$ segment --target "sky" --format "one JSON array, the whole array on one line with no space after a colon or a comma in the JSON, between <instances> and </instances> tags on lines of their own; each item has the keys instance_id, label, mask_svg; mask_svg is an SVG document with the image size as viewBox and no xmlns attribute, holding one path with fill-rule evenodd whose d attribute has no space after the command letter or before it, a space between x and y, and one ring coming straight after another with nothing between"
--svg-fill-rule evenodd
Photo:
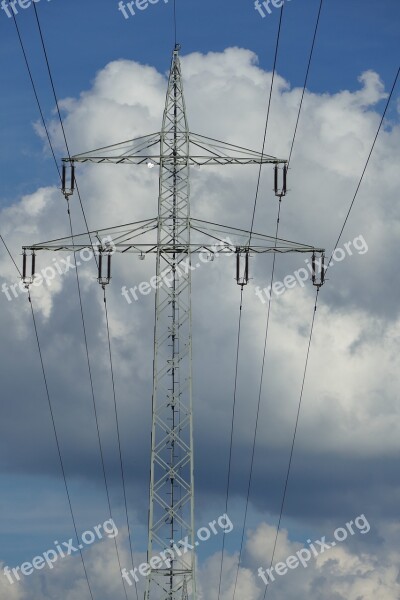
<instances>
[{"instance_id":1,"label":"sky","mask_svg":"<svg viewBox=\"0 0 400 600\"><path fill-rule=\"evenodd\" d=\"M282 597L300 600L394 600L400 598L399 552L398 548L400 483L398 476L400 426L398 357L400 341L397 266L400 213L398 208L400 131L400 89L397 85L364 178L319 297L293 457L274 564L310 547L308 540L337 540L335 545L265 585L257 569L269 567L282 500L313 315L315 291L309 278L286 287L285 278L308 269L304 255L277 256L274 281L282 283L272 298L250 500L235 596L257 600ZM282 200L279 236L332 252L358 184L399 65L399 4L394 0L325 0L289 172L289 194ZM0 600L90 599L79 556L66 557L11 584L3 570L28 562L74 535L53 432L27 294L12 295L9 287L19 281L15 267L3 246L0 252L0 304L2 397L0 427L1 528L0 557ZM71 154L159 131L174 40L172 2L159 1L125 20L115 1L40 0L37 7ZM276 7L262 19L251 1L177 1L177 29L189 123L191 131L261 151L279 17ZM205 526L224 512L234 381L240 289L234 280L234 258L221 257L200 267L193 275L193 382L195 434L196 527ZM46 376L79 535L110 519L98 448L74 270L31 290ZM68 235L68 217L13 21L0 10L0 132L0 231L19 267L22 246ZM113 277L107 295L135 565L146 560L154 308L154 293L128 303L120 291L151 279L155 263L129 255L113 256ZM265 336L272 257L263 256L250 258L250 281L244 290L228 515L234 527L226 536L221 600L233 599L248 482ZM106 535L83 550L94 599L124 598L115 551L116 539L123 565L130 565L102 296L93 260L80 267L83 306L113 518L119 532L115 538ZM315 0L292 0L285 3L265 152L283 158L289 155L319 3ZM124 165L78 166L78 180L90 229L103 228L157 216L158 170ZM191 176L192 216L245 229L250 227L258 171L254 166L193 169ZM66 154L32 9L18 7L17 21L58 160ZM201 544L198 553L198 597L218 600L222 531ZM271 166L263 166L254 230L265 235L274 234L277 212ZM74 232L85 231L76 194L70 199ZM61 261L66 256L43 253L38 258L38 270ZM351 521L356 524L341 542L333 534ZM128 599L136 597L135 588L127 588Z\"/></svg>"}]
</instances>

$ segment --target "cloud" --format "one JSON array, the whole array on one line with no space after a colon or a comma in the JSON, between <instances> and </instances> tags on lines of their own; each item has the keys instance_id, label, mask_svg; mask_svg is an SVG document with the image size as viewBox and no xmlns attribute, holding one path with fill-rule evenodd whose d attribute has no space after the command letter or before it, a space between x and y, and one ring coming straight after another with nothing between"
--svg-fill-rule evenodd
<instances>
[{"instance_id":1,"label":"cloud","mask_svg":"<svg viewBox=\"0 0 400 600\"><path fill-rule=\"evenodd\" d=\"M368 543L361 548L355 547L347 540L311 559L304 568L300 563L296 568L288 569L284 575L278 575L275 571L275 567L280 561L284 562L302 548L303 544L289 538L288 530L282 529L279 535L271 572L273 579L266 574L268 582L267 588L257 572L260 566L266 571L270 566L273 545L277 528L265 522L248 534L244 564L237 572L237 555L225 554L221 598L232 598L236 583L235 597L239 598L244 596L258 600L267 597L274 600L283 596L289 600L350 600L371 599L375 597L391 600L399 597L400 585L398 562L398 552L391 549L391 543L387 538L384 550L379 551L379 556L368 551ZM207 560L200 572L201 590L201 598L217 599L221 553L217 553ZM303 547L308 548L305 539ZM326 540L330 540L329 533Z\"/></svg>"},{"instance_id":2,"label":"cloud","mask_svg":"<svg viewBox=\"0 0 400 600\"><path fill-rule=\"evenodd\" d=\"M333 267L321 293L285 512L294 523L331 523L340 516L368 511L380 526L395 519L400 491L396 468L399 448L398 371L400 283L395 278L400 215L395 193L400 182L397 160L400 139L398 122L384 128L341 242L363 235L369 246L366 255L355 253ZM290 193L282 202L280 237L332 249L355 190L380 119L380 104L387 95L377 72L362 73L357 91L340 90L335 94L306 92L290 173ZM207 497L221 504L225 489L240 290L234 280L234 260L221 257L197 270L193 277L194 375L196 470L199 515L207 510ZM32 291L51 396L69 478L82 485L81 498L90 498L94 488L104 494L74 271ZM133 287L154 274L154 260L116 254L113 258L113 280L107 292L122 441L130 500L140 527L146 522L147 511L154 307L152 294L128 306L121 294L121 286ZM297 409L315 293L309 283L304 289L298 287L273 300L250 504L263 516L277 515ZM47 476L57 481L59 468L26 297L22 292L11 302L2 293L4 419L0 422L1 466L4 476L33 474L47 486ZM220 53L192 54L181 59L190 129L260 151L271 75L260 68L253 52L231 47ZM151 67L124 60L108 63L96 76L91 88L61 103L71 152L75 153L153 132L160 128L167 79ZM237 500L245 497L253 438L267 309L255 295L255 286L269 285L271 259L264 256L250 258L251 284L245 289L233 457L232 494ZM87 220L91 230L157 216L158 170L125 165L79 165L77 174ZM119 509L122 500L102 291L96 282L97 273L93 260L81 269L83 302L101 433L107 469ZM249 229L256 187L257 168L204 167L192 173L192 216ZM18 261L21 246L68 235L66 204L55 184L45 181L42 187L2 211L2 233ZM380 562L379 578L371 568L375 549L358 559L341 547L326 563L317 564L315 579L307 584L318 600L328 597L316 584L334 590L329 598L357 600L366 594L363 582L385 599L385 586L395 586L394 562ZM278 74L265 152L282 157L288 156L301 92ZM273 234L278 204L272 193L272 169L263 170L254 230ZM304 265L302 255L278 256L276 274L278 280ZM270 526L263 523L252 535L249 555L261 557ZM245 565L239 594L256 599L260 583ZM1 276L9 286L17 281L14 268L4 252L0 260ZM74 232L86 231L76 195L70 201ZM50 126L58 150L66 154L56 120ZM210 557L203 570L215 582L218 573ZM38 253L38 269L44 268L55 256ZM353 580L349 568L341 573L345 559L359 575ZM294 542L283 533L282 548L289 549ZM203 587L203 597L216 595L207 585L207 575ZM230 575L222 593L229 595L233 583ZM227 562L228 572L234 574L234 558ZM370 534L376 550L380 542ZM288 600L295 594L287 589Z\"/></svg>"},{"instance_id":3,"label":"cloud","mask_svg":"<svg viewBox=\"0 0 400 600\"><path fill-rule=\"evenodd\" d=\"M118 597L124 594L123 580L120 574L116 557L114 540L103 540L85 549L83 553L84 567L79 554L58 559L51 570L46 567L39 571L35 571L29 576L20 576L20 581L10 584L1 571L0 578L0 591L5 591L6 597L12 600L40 600L55 597L63 590L63 596L68 600L73 600L78 597L84 597L89 596L89 586L95 598L105 600L111 596ZM123 530L116 539L119 547L121 564L129 566L130 560L122 540L125 536ZM135 554L134 559L139 565L143 558L142 554ZM132 597L134 589L127 586L128 597ZM145 582L141 582L138 589L142 591ZM89 581L89 585L85 575L85 568Z\"/></svg>"},{"instance_id":4,"label":"cloud","mask_svg":"<svg viewBox=\"0 0 400 600\"><path fill-rule=\"evenodd\" d=\"M364 541L357 530L354 536L310 559L305 569L301 564L283 575L276 574L275 567L278 562L284 562L302 548L303 544L290 538L287 530L282 529L279 536L274 559L272 563L274 580L268 580L268 598L275 599L284 596L290 600L356 600L377 597L387 600L399 597L400 585L398 562L399 556L394 530L399 527L394 524L391 534L381 530L385 542L376 553L370 553L366 537ZM218 595L221 558L221 552L214 553L199 565L197 581L198 597L213 600L245 596L253 600L261 600L264 596L265 586L258 574L258 567L269 568L276 528L264 521L247 535L243 563L237 571L238 554L225 553L221 591ZM52 570L45 569L10 585L5 577L0 576L0 589L12 600L40 600L53 597L62 590L67 600L72 600L80 594L84 596L88 594L88 587L79 555L60 560ZM87 549L83 554L91 588L95 597L104 600L111 595L120 596L123 592L112 540L104 540ZM123 545L118 537L122 564L129 566L130 560ZM134 552L135 566L145 560L145 555ZM138 594L143 593L146 578L141 578L138 584ZM128 598L134 593L134 588L127 586ZM329 543L331 539L329 532L325 531ZM353 541L364 543L360 546L354 545ZM320 549L314 538L314 546ZM304 547L308 547L304 540Z\"/></svg>"}]
</instances>

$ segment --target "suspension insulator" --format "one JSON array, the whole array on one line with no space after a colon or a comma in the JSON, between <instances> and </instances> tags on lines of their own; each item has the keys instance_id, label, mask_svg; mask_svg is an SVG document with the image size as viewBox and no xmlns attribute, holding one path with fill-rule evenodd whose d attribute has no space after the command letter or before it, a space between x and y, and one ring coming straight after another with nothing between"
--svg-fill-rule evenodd
<instances>
[{"instance_id":1,"label":"suspension insulator","mask_svg":"<svg viewBox=\"0 0 400 600\"><path fill-rule=\"evenodd\" d=\"M26 287L32 284L35 276L36 256L34 251L32 251L31 258L31 270L30 275L27 274L28 266L28 256L24 248L23 255L22 276L21 278Z\"/></svg>"},{"instance_id":2,"label":"suspension insulator","mask_svg":"<svg viewBox=\"0 0 400 600\"><path fill-rule=\"evenodd\" d=\"M66 167L63 163L62 168L62 189L63 193L65 193L66 187Z\"/></svg>"},{"instance_id":3,"label":"suspension insulator","mask_svg":"<svg viewBox=\"0 0 400 600\"><path fill-rule=\"evenodd\" d=\"M65 197L69 197L73 194L75 187L75 167L73 164L67 165L63 162L62 169L62 191Z\"/></svg>"},{"instance_id":4,"label":"suspension insulator","mask_svg":"<svg viewBox=\"0 0 400 600\"><path fill-rule=\"evenodd\" d=\"M108 254L107 257L107 278L109 282L111 278L111 254Z\"/></svg>"},{"instance_id":5,"label":"suspension insulator","mask_svg":"<svg viewBox=\"0 0 400 600\"><path fill-rule=\"evenodd\" d=\"M111 252L105 252L103 248L99 248L98 259L98 281L100 285L104 287L104 286L109 284L111 279Z\"/></svg>"},{"instance_id":6,"label":"suspension insulator","mask_svg":"<svg viewBox=\"0 0 400 600\"><path fill-rule=\"evenodd\" d=\"M286 195L287 189L287 182L288 166L286 163L283 168L283 186L282 191L283 189L283 195Z\"/></svg>"},{"instance_id":7,"label":"suspension insulator","mask_svg":"<svg viewBox=\"0 0 400 600\"><path fill-rule=\"evenodd\" d=\"M325 280L325 257L324 253L321 253L321 257L318 262L314 253L312 257L312 281L313 285L319 288L324 284Z\"/></svg>"},{"instance_id":8,"label":"suspension insulator","mask_svg":"<svg viewBox=\"0 0 400 600\"><path fill-rule=\"evenodd\" d=\"M36 256L34 252L32 252L31 263L31 275L32 281L35 275L36 269L35 271L36 263Z\"/></svg>"},{"instance_id":9,"label":"suspension insulator","mask_svg":"<svg viewBox=\"0 0 400 600\"><path fill-rule=\"evenodd\" d=\"M276 196L280 198L286 195L287 191L287 183L288 165L284 164L282 171L282 186L280 186L279 179L279 166L276 164L274 168L274 191Z\"/></svg>"},{"instance_id":10,"label":"suspension insulator","mask_svg":"<svg viewBox=\"0 0 400 600\"><path fill-rule=\"evenodd\" d=\"M23 264L22 275L22 279L24 280L26 279L26 275L27 257L25 250L23 253Z\"/></svg>"},{"instance_id":11,"label":"suspension insulator","mask_svg":"<svg viewBox=\"0 0 400 600\"><path fill-rule=\"evenodd\" d=\"M243 286L248 284L249 280L249 249L242 250L238 247L236 250L236 281L238 285Z\"/></svg>"}]
</instances>

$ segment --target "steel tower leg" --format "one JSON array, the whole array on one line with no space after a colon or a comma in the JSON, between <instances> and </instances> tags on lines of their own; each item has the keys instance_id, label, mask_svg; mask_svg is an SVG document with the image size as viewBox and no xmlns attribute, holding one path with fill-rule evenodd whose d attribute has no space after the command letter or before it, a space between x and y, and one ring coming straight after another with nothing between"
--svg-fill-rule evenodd
<instances>
[{"instance_id":1,"label":"steel tower leg","mask_svg":"<svg viewBox=\"0 0 400 600\"><path fill-rule=\"evenodd\" d=\"M189 176L189 164L181 157L189 157L189 132L184 101L178 45L173 54L161 135L161 152L159 186L157 254L156 275L167 272L170 284L157 287L155 302L155 315L152 416L151 465L148 558L151 570L148 576L146 600L181 600L182 596L195 600L195 553L185 550L178 542L185 539L194 547L194 483L193 460L192 383L191 283Z\"/></svg>"}]
</instances>

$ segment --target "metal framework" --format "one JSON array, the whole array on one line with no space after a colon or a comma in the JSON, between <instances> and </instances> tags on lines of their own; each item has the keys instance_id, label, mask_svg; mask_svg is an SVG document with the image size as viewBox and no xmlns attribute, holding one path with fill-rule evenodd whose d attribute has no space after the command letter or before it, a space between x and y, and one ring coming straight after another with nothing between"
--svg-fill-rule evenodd
<instances>
[{"instance_id":1,"label":"metal framework","mask_svg":"<svg viewBox=\"0 0 400 600\"><path fill-rule=\"evenodd\" d=\"M111 256L114 252L156 255L156 281L168 280L168 284L156 287L152 409L151 472L149 518L148 559L151 569L148 577L145 600L196 600L195 567L195 551L187 551L188 543L193 549L196 545L194 526L193 423L192 412L192 352L191 273L200 263L193 264L193 256L202 261L212 260L215 254L237 254L237 283L242 286L248 282L249 253L286 253L291 252L323 254L322 249L197 219L190 217L190 198L189 169L191 165L275 164L275 194L281 196L286 194L287 161L191 133L187 121L179 56L180 45L176 45L173 54L161 132L64 159L62 188L67 200L74 190L74 164L80 162L149 165L159 165L158 217L117 227L88 232L83 234L24 247L23 279L28 286L34 278L36 252L43 250L74 252L95 246L99 257L99 283L106 286L111 276ZM278 191L278 167L282 164L284 181L282 190ZM27 276L27 251L32 252L32 270ZM107 255L107 274L102 274L102 258ZM313 273L313 284L322 285L323 269L319 283ZM71 166L69 185L66 180L67 166Z\"/></svg>"}]
</instances>

